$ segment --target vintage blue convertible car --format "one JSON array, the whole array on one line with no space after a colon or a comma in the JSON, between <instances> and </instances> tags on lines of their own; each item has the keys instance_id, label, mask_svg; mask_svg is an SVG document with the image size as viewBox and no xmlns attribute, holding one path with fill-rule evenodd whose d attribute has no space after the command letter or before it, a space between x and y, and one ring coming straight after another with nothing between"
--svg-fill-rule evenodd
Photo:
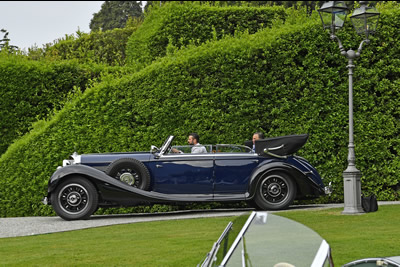
<instances>
[{"instance_id":1,"label":"vintage blue convertible car","mask_svg":"<svg viewBox=\"0 0 400 267\"><path fill-rule=\"evenodd\" d=\"M204 145L208 153L194 154L190 152L190 146L172 146L174 136L169 136L160 148L153 146L149 152L120 153L72 155L70 160L63 160L63 167L58 167L50 179L48 185L48 194L43 200L43 204L50 204L58 215L66 220L87 219L100 207L127 206L159 204L181 204L198 202L235 202L246 201L258 209L265 210L286 209L296 199L314 198L331 193L330 186L325 186L316 169L303 158L292 155L307 142L308 135L292 135L256 141L255 151L245 145Z\"/></svg>"}]
</instances>

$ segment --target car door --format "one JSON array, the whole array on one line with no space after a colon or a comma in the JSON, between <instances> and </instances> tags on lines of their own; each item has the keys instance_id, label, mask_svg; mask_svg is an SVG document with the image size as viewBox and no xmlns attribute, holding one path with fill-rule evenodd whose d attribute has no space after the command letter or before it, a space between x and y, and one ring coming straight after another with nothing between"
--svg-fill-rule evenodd
<instances>
[{"instance_id":1,"label":"car door","mask_svg":"<svg viewBox=\"0 0 400 267\"><path fill-rule=\"evenodd\" d=\"M250 176L253 171L258 165L259 160L257 154L252 153L232 152L219 152L218 149L215 155L215 162L214 193L215 195L226 194L244 194L248 189L248 187Z\"/></svg>"},{"instance_id":2,"label":"car door","mask_svg":"<svg viewBox=\"0 0 400 267\"><path fill-rule=\"evenodd\" d=\"M214 166L213 161L213 153L195 154L173 154L168 154L162 155L158 158L156 158L150 163L154 178L153 191L170 194L207 194L212 195L213 191L213 170Z\"/></svg>"}]
</instances>

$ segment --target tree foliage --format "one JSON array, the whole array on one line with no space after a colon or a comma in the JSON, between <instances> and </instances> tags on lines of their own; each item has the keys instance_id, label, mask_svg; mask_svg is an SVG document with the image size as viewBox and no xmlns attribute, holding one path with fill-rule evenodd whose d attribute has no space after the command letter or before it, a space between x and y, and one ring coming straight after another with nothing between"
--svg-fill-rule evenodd
<instances>
[{"instance_id":1,"label":"tree foliage","mask_svg":"<svg viewBox=\"0 0 400 267\"><path fill-rule=\"evenodd\" d=\"M140 18L143 14L140 1L105 1L102 5L100 11L94 14L89 26L92 31L100 30L104 31L109 30L116 28L124 28L129 18Z\"/></svg>"},{"instance_id":2,"label":"tree foliage","mask_svg":"<svg viewBox=\"0 0 400 267\"><path fill-rule=\"evenodd\" d=\"M321 6L325 1L197 1L203 5L206 5L222 7L231 7L235 6L250 7L267 7L280 6L286 8L306 8L306 14L311 14L316 8ZM172 1L147 1L144 10L147 11L154 6L161 6ZM351 11L354 7L355 1L344 1L347 6ZM374 5L378 2L383 2L381 1L371 1L370 5ZM174 1L174 2L182 4L186 1ZM196 2L195 0L190 2Z\"/></svg>"},{"instance_id":3,"label":"tree foliage","mask_svg":"<svg viewBox=\"0 0 400 267\"><path fill-rule=\"evenodd\" d=\"M13 45L10 45L10 39L8 38L9 32L7 30L3 29L1 29L0 32L4 34L4 35L0 41L0 51L2 50L6 50L10 52L12 52L18 50L18 47Z\"/></svg>"},{"instance_id":4,"label":"tree foliage","mask_svg":"<svg viewBox=\"0 0 400 267\"><path fill-rule=\"evenodd\" d=\"M266 27L270 27L273 21L284 21L286 17L285 9L281 7L264 7L260 8L240 7L217 7L196 3L184 2L183 4L172 2L166 4L161 7L157 6L153 6L150 13L144 22L132 36L128 40L127 50L128 64L139 66L149 64L154 60L187 46L192 45L200 45L206 42L218 40L226 36L233 36L242 32L247 32L252 34Z\"/></svg>"},{"instance_id":5,"label":"tree foliage","mask_svg":"<svg viewBox=\"0 0 400 267\"><path fill-rule=\"evenodd\" d=\"M75 59L82 63L89 63L106 64L112 66L121 66L125 65L126 57L126 47L128 39L141 23L138 19L136 22L127 22L131 25L122 29L117 28L112 30L102 31L94 31L89 34L78 32L78 37L70 36L58 39L54 44L48 45L42 49L38 48L29 50L28 56L32 59L37 60L47 60L54 61Z\"/></svg>"}]
</instances>

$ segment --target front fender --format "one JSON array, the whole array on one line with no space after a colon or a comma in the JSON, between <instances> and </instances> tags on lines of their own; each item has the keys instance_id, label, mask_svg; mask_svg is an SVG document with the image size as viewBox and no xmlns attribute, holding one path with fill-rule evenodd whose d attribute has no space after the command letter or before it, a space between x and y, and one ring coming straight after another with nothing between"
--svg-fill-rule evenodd
<instances>
[{"instance_id":1,"label":"front fender","mask_svg":"<svg viewBox=\"0 0 400 267\"><path fill-rule=\"evenodd\" d=\"M48 188L48 193L52 193L63 178L73 175L81 175L86 177L91 178L105 182L110 182L114 180L115 182L115 179L109 176L102 171L96 169L85 165L81 165L77 164L78 165L68 165L64 167L58 169L54 172L49 181Z\"/></svg>"}]
</instances>

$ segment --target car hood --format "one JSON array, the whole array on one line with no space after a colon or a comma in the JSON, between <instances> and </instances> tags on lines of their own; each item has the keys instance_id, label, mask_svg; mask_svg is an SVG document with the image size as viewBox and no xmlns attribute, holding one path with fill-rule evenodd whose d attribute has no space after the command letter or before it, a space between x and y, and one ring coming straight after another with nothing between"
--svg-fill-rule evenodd
<instances>
[{"instance_id":1,"label":"car hood","mask_svg":"<svg viewBox=\"0 0 400 267\"><path fill-rule=\"evenodd\" d=\"M86 154L80 155L80 164L95 163L105 163L112 162L115 160L123 158L132 158L136 159L140 161L148 161L153 155L152 153L148 152L124 152L122 153L100 153Z\"/></svg>"}]
</instances>

